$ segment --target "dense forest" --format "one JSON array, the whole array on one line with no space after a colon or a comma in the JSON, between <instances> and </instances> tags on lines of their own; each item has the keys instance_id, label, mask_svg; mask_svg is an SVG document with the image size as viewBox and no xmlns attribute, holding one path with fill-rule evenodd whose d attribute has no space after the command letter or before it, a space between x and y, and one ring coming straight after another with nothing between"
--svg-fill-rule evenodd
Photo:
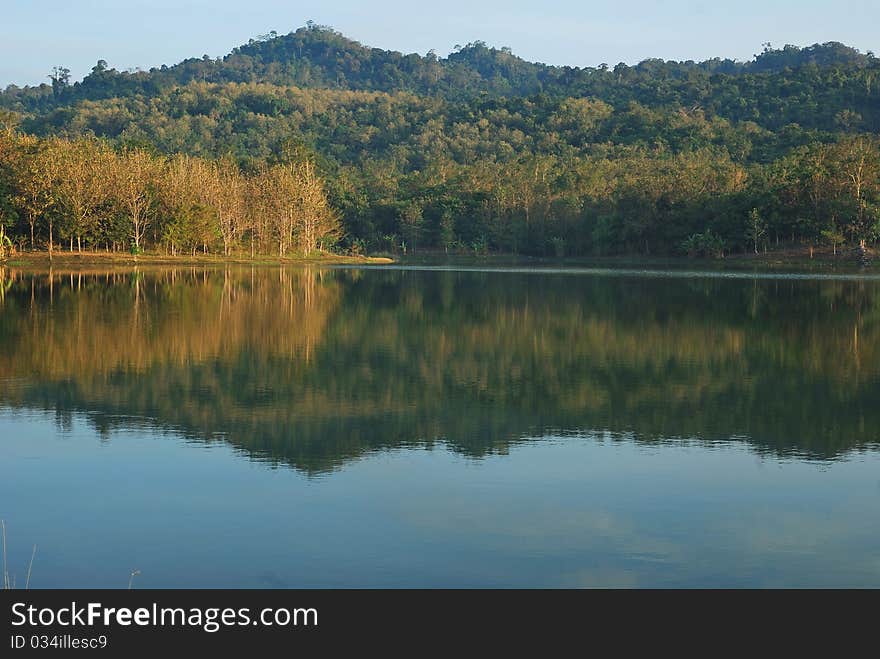
<instances>
[{"instance_id":1,"label":"dense forest","mask_svg":"<svg viewBox=\"0 0 880 659\"><path fill-rule=\"evenodd\" d=\"M653 59L632 66L562 67L526 62L509 51L477 42L456 48L448 57L399 53L363 46L327 27L311 24L290 34L261 36L220 59L204 57L145 71L118 72L101 60L82 81L71 82L69 70L56 66L49 83L0 92L0 243L5 249L55 246L232 254L308 252L320 249L353 252L444 250L497 251L545 256L628 254L684 254L714 256L795 246L842 247L876 242L880 228L880 59L837 43L775 49L768 44L752 61L669 62Z\"/></svg>"}]
</instances>

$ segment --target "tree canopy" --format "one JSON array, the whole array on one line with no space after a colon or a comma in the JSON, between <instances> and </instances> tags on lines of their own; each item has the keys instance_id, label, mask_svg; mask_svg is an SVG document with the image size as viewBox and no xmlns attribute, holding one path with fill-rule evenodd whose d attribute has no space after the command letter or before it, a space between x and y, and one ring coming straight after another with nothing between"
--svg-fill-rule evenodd
<instances>
[{"instance_id":1,"label":"tree canopy","mask_svg":"<svg viewBox=\"0 0 880 659\"><path fill-rule=\"evenodd\" d=\"M49 189L34 160L29 184L15 167L11 141L27 142L26 150L43 152L55 140L97 139L118 156L142 151L161 161L154 187L158 192L174 158L197 157L221 178L233 168L252 182L281 165L297 168L309 162L327 197L316 205L342 222L324 221L336 247L354 250L468 249L508 251L544 255L631 253L721 253L762 249L779 244L837 244L875 241L880 231L880 105L877 86L880 59L835 42L804 47L766 48L751 61L676 62L650 59L633 66L559 67L530 62L479 41L458 48L446 58L365 47L328 27L310 24L287 35L268 34L239 47L223 58L196 58L146 71L120 72L101 59L85 79L71 83L67 69L56 66L51 85L7 89L0 94L0 134L6 135L0 189L18 210L7 228L12 235L50 244L57 236L49 215L68 208L61 226L74 224L68 204L59 203L69 182L55 176ZM202 248L224 252L253 248L256 228L221 213L217 197L200 202L214 237L203 236ZM173 219L157 191L148 207L147 245L170 249ZM106 244L108 236L63 228L64 235ZM140 225L129 207L133 242L139 243ZM272 243L264 226L257 247L267 251ZM752 209L763 221L757 239ZM232 186L249 200L253 188Z\"/></svg>"}]
</instances>

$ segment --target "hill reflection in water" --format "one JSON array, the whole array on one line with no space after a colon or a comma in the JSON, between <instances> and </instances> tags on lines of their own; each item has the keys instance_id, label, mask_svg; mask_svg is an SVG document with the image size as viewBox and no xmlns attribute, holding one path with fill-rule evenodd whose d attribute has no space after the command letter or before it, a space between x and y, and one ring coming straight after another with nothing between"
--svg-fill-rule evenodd
<instances>
[{"instance_id":1,"label":"hill reflection in water","mask_svg":"<svg viewBox=\"0 0 880 659\"><path fill-rule=\"evenodd\" d=\"M3 269L0 308L0 406L54 412L62 426L72 415L84 415L103 436L129 426L173 431L193 441L225 441L252 458L314 474L331 471L372 451L438 443L472 457L504 453L527 438L576 434L631 439L639 443L744 442L756 452L830 461L878 445L880 424L880 283L871 280L636 276L444 270L228 268L32 273Z\"/></svg>"}]
</instances>

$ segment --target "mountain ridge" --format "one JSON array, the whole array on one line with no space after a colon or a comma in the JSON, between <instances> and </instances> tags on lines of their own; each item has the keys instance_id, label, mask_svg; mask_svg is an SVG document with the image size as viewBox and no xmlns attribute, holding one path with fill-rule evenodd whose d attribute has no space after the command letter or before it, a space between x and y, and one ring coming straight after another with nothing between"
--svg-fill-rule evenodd
<instances>
[{"instance_id":1,"label":"mountain ridge","mask_svg":"<svg viewBox=\"0 0 880 659\"><path fill-rule=\"evenodd\" d=\"M10 84L0 94L0 102L8 108L29 111L81 100L100 100L122 94L154 94L194 81L218 83L251 82L308 88L331 88L365 91L406 91L422 95L465 96L483 93L505 96L521 96L539 93L562 94L583 92L595 78L613 74L620 80L638 78L640 74L677 78L693 75L740 75L752 73L778 73L814 65L820 69L877 67L879 61L870 51L864 54L839 42L773 49L768 45L750 61L714 58L698 62L648 58L634 65L586 67L552 65L527 61L505 47L497 48L478 40L459 47L443 59L431 51L424 55L366 46L327 26L311 23L283 36L273 32L236 47L223 57L187 58L176 64L153 67L148 70L118 71L101 59L84 79L70 84L69 72L59 66L53 74L53 84L20 87ZM16 109L10 99L18 98L21 106Z\"/></svg>"}]
</instances>

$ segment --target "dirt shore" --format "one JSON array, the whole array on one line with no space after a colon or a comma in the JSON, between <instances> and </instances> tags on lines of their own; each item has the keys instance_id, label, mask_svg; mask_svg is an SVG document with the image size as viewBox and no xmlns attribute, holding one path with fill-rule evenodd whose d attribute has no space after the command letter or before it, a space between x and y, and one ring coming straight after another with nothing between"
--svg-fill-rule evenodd
<instances>
[{"instance_id":1,"label":"dirt shore","mask_svg":"<svg viewBox=\"0 0 880 659\"><path fill-rule=\"evenodd\" d=\"M231 264L238 265L328 265L351 264L386 264L394 262L391 258L383 257L353 256L330 254L319 254L308 257L282 257L263 255L253 257L242 255L225 256L209 254L185 255L174 256L146 253L135 256L130 254L99 251L70 252L66 251L54 251L50 258L48 251L26 251L16 253L10 256L3 262L5 266L29 269L68 268L154 266L215 266Z\"/></svg>"}]
</instances>

